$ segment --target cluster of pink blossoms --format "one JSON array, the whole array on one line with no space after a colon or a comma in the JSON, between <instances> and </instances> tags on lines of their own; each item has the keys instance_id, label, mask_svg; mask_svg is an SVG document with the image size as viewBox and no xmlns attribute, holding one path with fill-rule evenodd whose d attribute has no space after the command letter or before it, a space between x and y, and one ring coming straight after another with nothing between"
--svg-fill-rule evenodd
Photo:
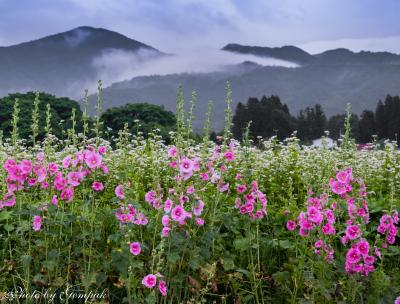
<instances>
[{"instance_id":1,"label":"cluster of pink blossoms","mask_svg":"<svg viewBox=\"0 0 400 304\"><path fill-rule=\"evenodd\" d=\"M314 244L314 254L323 254L324 258L329 261L333 260L334 251L328 242L323 240L323 237L327 238L327 236L334 235L336 234L336 230L334 226L336 219L334 212L336 208L336 203L333 203L330 207L328 204L328 197L325 193L319 197L312 197L312 193L310 190L309 195L307 212L301 212L298 218L299 234L304 237L308 237L312 231L316 231L317 239ZM297 225L295 221L291 220L287 222L287 229L292 231L296 229Z\"/></svg>"},{"instance_id":2,"label":"cluster of pink blossoms","mask_svg":"<svg viewBox=\"0 0 400 304\"><path fill-rule=\"evenodd\" d=\"M317 255L324 251L326 260L332 260L334 252L328 241L329 235L336 236L336 231L335 224L337 216L342 214L344 207L347 212L347 218L344 229L345 233L341 238L342 244L350 246L346 254L345 270L349 273L360 273L366 276L374 270L375 257L381 258L380 250L376 247L372 248L368 242L363 236L366 231L366 227L369 222L369 211L366 199L366 189L365 185L361 179L354 179L352 172L352 168L338 172L335 179L330 179L329 186L331 192L339 196L339 200L345 201L345 207L341 204L335 201L329 207L328 200L328 194L323 194L318 198L309 196L307 212L301 212L298 218L298 223L292 220L287 221L287 229L293 231L299 224L299 234L304 237L310 236L310 231L316 230L318 238L314 244L314 251ZM382 224L382 231L386 231L383 227L389 227ZM386 223L389 225L390 220Z\"/></svg>"},{"instance_id":3,"label":"cluster of pink blossoms","mask_svg":"<svg viewBox=\"0 0 400 304\"><path fill-rule=\"evenodd\" d=\"M378 233L379 233L386 236L385 241L382 245L383 248L385 248L390 244L394 244L395 240L395 238L398 232L398 228L397 226L399 222L399 218L398 213L399 212L395 211L392 216L389 214L385 214L380 218L380 222L378 227L377 229Z\"/></svg>"},{"instance_id":4,"label":"cluster of pink blossoms","mask_svg":"<svg viewBox=\"0 0 400 304\"><path fill-rule=\"evenodd\" d=\"M250 188L243 184L239 184L236 188L237 193L242 196L236 198L235 203L235 208L237 208L241 214L248 215L252 219L261 219L267 215L267 199L264 193L259 190L258 187L257 181L252 181ZM240 180L240 175L236 177Z\"/></svg>"},{"instance_id":5,"label":"cluster of pink blossoms","mask_svg":"<svg viewBox=\"0 0 400 304\"><path fill-rule=\"evenodd\" d=\"M157 275L151 274L147 274L142 280L142 284L146 287L150 289L154 288L157 284L157 277L162 278L162 275L160 274L155 274ZM165 281L163 280L159 280L158 284L158 288L162 296L166 296L167 294L167 285Z\"/></svg>"},{"instance_id":6,"label":"cluster of pink blossoms","mask_svg":"<svg viewBox=\"0 0 400 304\"><path fill-rule=\"evenodd\" d=\"M39 186L43 189L48 189L52 186L60 194L52 196L51 203L57 205L59 199L69 202L73 200L74 192L74 188L79 186L83 180L98 168L102 170L105 174L108 174L108 169L106 165L102 163L102 154L106 152L105 147L100 147L97 152L92 146L87 149L65 157L62 162L61 167L55 162L46 163L44 152L39 152L36 156L36 160L23 159L19 163L13 159L7 159L3 166L7 173L6 182L7 188L7 192L0 203L0 208L13 206L16 201L16 192ZM36 231L40 230L41 224L41 216L36 216L33 221L33 229ZM95 181L92 188L100 192L104 187L101 182Z\"/></svg>"},{"instance_id":7,"label":"cluster of pink blossoms","mask_svg":"<svg viewBox=\"0 0 400 304\"><path fill-rule=\"evenodd\" d=\"M144 214L137 211L132 204L128 204L125 208L125 206L120 206L120 207L115 213L115 215L120 222L124 224L128 223L132 223L136 225L140 225L144 226L148 224L148 219Z\"/></svg>"},{"instance_id":8,"label":"cluster of pink blossoms","mask_svg":"<svg viewBox=\"0 0 400 304\"><path fill-rule=\"evenodd\" d=\"M174 225L180 226L184 226L188 220L193 219L198 226L204 226L204 220L201 216L203 212L205 204L198 196L194 187L190 186L186 188L186 192L179 195L175 194L175 189L171 188L168 193L178 203L174 203L172 199L168 198L162 203L163 194L159 194L155 191L150 191L146 193L145 200L155 208L158 209L163 209L165 213L162 219L163 228L161 234L164 237L168 237L170 232Z\"/></svg>"}]
</instances>

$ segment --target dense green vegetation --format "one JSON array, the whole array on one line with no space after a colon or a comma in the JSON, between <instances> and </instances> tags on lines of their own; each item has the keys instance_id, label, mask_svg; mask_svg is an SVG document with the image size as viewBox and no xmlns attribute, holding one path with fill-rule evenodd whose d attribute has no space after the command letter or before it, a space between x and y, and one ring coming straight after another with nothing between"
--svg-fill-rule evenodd
<instances>
[{"instance_id":1,"label":"dense green vegetation","mask_svg":"<svg viewBox=\"0 0 400 304\"><path fill-rule=\"evenodd\" d=\"M177 127L168 146L155 129L146 137L123 130L111 142L100 137L101 122L98 115L92 125L82 124L83 132L78 134L72 123L65 140L57 140L48 127L43 141L27 146L18 139L20 117L12 116L12 144L0 142L0 173L2 197L0 204L0 280L2 296L7 298L20 287L28 293L43 293L48 289L72 303L79 301L67 296L73 293L101 293L106 289L104 302L115 303L315 303L393 303L400 293L400 252L398 232L400 202L400 154L396 142L386 142L383 150L376 146L370 151L357 151L350 133L350 115L346 116L340 147L334 148L303 146L295 136L281 141L276 137L260 140L255 147L246 134L242 143L230 138L231 114L231 101L228 93L224 132L214 143L208 140L210 120L208 116L203 140L197 143L193 140L191 114L186 113L182 96L178 98ZM277 117L284 117L289 112L274 97L269 103L279 108ZM38 115L32 115L32 125L39 125ZM307 110L304 116L312 116L312 110ZM32 128L31 138L35 138L36 129ZM20 302L35 303L30 299Z\"/></svg>"}]
</instances>

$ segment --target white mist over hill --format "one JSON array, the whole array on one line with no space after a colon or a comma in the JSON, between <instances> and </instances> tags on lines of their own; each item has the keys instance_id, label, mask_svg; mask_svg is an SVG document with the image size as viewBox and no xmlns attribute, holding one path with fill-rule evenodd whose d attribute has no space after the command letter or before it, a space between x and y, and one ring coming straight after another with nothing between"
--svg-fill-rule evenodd
<instances>
[{"instance_id":1,"label":"white mist over hill","mask_svg":"<svg viewBox=\"0 0 400 304\"><path fill-rule=\"evenodd\" d=\"M236 54L220 50L208 49L197 50L188 51L184 53L161 56L155 51L141 48L137 51L126 51L118 49L111 49L103 51L102 55L95 58L92 63L98 72L98 79L102 79L105 85L109 85L116 82L130 79L137 76L167 75L169 74L222 72L226 70L227 66L236 65L245 62L252 62L259 65L266 66L299 67L294 63L282 60L245 54Z\"/></svg>"}]
</instances>

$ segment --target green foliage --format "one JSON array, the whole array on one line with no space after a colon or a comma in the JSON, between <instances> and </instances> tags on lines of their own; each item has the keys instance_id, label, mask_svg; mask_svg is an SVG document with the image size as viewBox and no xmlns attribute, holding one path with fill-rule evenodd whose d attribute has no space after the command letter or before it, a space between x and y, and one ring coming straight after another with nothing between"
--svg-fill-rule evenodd
<instances>
[{"instance_id":1,"label":"green foliage","mask_svg":"<svg viewBox=\"0 0 400 304\"><path fill-rule=\"evenodd\" d=\"M123 129L126 122L128 125L128 131L132 134L137 134L139 131L146 135L150 133L156 128L160 129L160 134L167 139L169 138L169 132L175 130L176 120L175 115L171 112L166 110L161 106L145 103L126 104L125 106L108 109L101 115L101 119L106 127L112 129L110 133L114 135L118 135L118 130Z\"/></svg>"},{"instance_id":2,"label":"green foliage","mask_svg":"<svg viewBox=\"0 0 400 304\"><path fill-rule=\"evenodd\" d=\"M76 119L78 123L76 132L81 129L81 122L82 113L77 102L65 97L60 98L50 94L42 93L29 92L24 94L20 93L11 94L0 99L0 127L5 137L10 137L13 131L13 119L16 115L13 116L15 102L18 98L18 113L19 119L16 123L18 130L18 134L19 138L26 139L31 143L33 142L32 131L35 133L35 139L42 140L45 135L47 104L50 104L51 122L52 133L60 138L64 138L66 130L72 127L72 123L70 119L73 108L76 112Z\"/></svg>"}]
</instances>

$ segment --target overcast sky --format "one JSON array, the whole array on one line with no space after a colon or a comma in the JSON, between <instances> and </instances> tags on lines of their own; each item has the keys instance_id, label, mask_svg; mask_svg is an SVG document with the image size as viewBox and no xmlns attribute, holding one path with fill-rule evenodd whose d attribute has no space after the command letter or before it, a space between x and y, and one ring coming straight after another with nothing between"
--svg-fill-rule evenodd
<instances>
[{"instance_id":1,"label":"overcast sky","mask_svg":"<svg viewBox=\"0 0 400 304\"><path fill-rule=\"evenodd\" d=\"M69 30L82 25L108 28L167 52L179 52L186 49L201 48L220 48L228 42L265 46L298 45L311 52L316 52L331 48L343 46L353 49L384 50L400 53L400 1L394 0L203 0L75 0L0 0L0 45L5 46L39 38L47 35Z\"/></svg>"}]
</instances>

